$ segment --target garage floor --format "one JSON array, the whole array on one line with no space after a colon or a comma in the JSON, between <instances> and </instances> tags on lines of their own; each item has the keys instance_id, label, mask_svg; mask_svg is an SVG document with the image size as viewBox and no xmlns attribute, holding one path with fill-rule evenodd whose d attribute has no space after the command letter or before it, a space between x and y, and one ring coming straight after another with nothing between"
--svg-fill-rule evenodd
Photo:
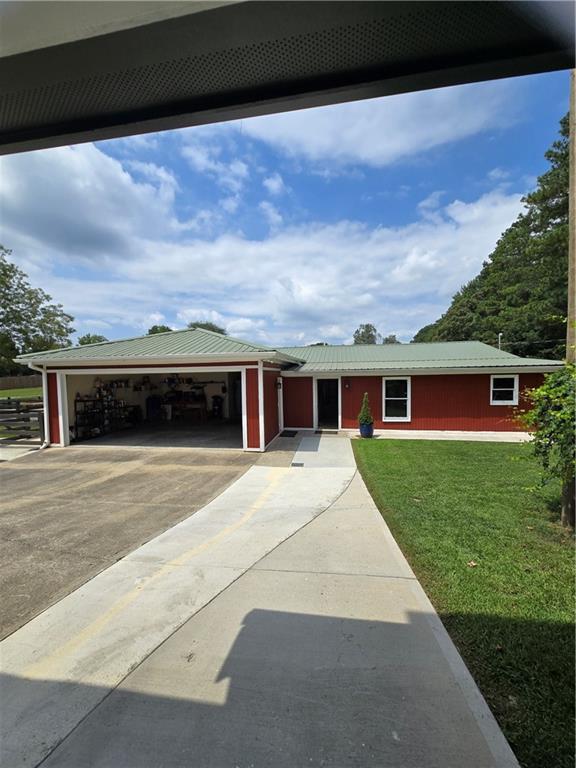
<instances>
[{"instance_id":1,"label":"garage floor","mask_svg":"<svg viewBox=\"0 0 576 768\"><path fill-rule=\"evenodd\" d=\"M208 422L204 424L197 424L186 422L171 421L154 424L147 424L117 432L97 438L93 438L77 445L104 446L114 447L121 446L172 448L181 447L188 448L242 449L242 423L216 422Z\"/></svg>"},{"instance_id":2,"label":"garage floor","mask_svg":"<svg viewBox=\"0 0 576 768\"><path fill-rule=\"evenodd\" d=\"M0 464L1 497L0 502L0 591L3 595L0 622L0 638L8 635L53 603L132 550L198 510L245 472L259 458L259 454L230 450L225 451L136 448L111 448L101 442L99 450L90 450L97 440L64 449L56 448L30 453L14 461Z\"/></svg>"}]
</instances>

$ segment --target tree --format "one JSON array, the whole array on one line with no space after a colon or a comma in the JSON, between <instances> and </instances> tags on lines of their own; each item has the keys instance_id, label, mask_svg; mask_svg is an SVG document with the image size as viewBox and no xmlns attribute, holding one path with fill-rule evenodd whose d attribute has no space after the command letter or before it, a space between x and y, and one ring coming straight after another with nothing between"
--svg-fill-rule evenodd
<instances>
[{"instance_id":1,"label":"tree","mask_svg":"<svg viewBox=\"0 0 576 768\"><path fill-rule=\"evenodd\" d=\"M545 155L551 166L539 179L535 191L523 198L527 208L504 233L478 275L456 293L448 310L439 320L421 329L414 337L415 342L469 340L478 340L496 346L500 331L503 335L502 349L523 356L563 358L568 288L567 284L568 236L569 123L567 115L561 120L559 138Z\"/></svg>"},{"instance_id":2,"label":"tree","mask_svg":"<svg viewBox=\"0 0 576 768\"><path fill-rule=\"evenodd\" d=\"M0 245L0 373L5 375L16 374L26 369L13 362L14 357L20 354L70 346L70 334L74 332L72 316L64 312L62 305L52 303L52 297L41 289L32 287L25 272L9 261L10 250Z\"/></svg>"},{"instance_id":3,"label":"tree","mask_svg":"<svg viewBox=\"0 0 576 768\"><path fill-rule=\"evenodd\" d=\"M561 520L563 524L574 527L575 519L575 484L576 444L574 437L574 425L576 421L576 366L568 363L564 368L548 375L541 386L526 393L531 404L531 409L521 415L522 423L533 433L532 450L543 466L546 476L559 478L562 482L562 503Z\"/></svg>"},{"instance_id":4,"label":"tree","mask_svg":"<svg viewBox=\"0 0 576 768\"><path fill-rule=\"evenodd\" d=\"M399 344L401 343L397 338L395 334L390 334L382 339L382 344Z\"/></svg>"},{"instance_id":5,"label":"tree","mask_svg":"<svg viewBox=\"0 0 576 768\"><path fill-rule=\"evenodd\" d=\"M192 329L195 328L202 329L210 331L224 335L228 335L225 329L219 326L214 323L207 321L190 321L187 327Z\"/></svg>"},{"instance_id":6,"label":"tree","mask_svg":"<svg viewBox=\"0 0 576 768\"><path fill-rule=\"evenodd\" d=\"M151 335L159 333L171 332L173 329L166 325L154 325L147 330L147 335Z\"/></svg>"},{"instance_id":7,"label":"tree","mask_svg":"<svg viewBox=\"0 0 576 768\"><path fill-rule=\"evenodd\" d=\"M354 344L376 344L381 341L381 337L374 325L370 324L361 324L353 335L353 340Z\"/></svg>"},{"instance_id":8,"label":"tree","mask_svg":"<svg viewBox=\"0 0 576 768\"><path fill-rule=\"evenodd\" d=\"M368 393L364 393L360 411L358 415L358 420L359 424L364 424L369 425L373 424L374 420L371 410L369 402Z\"/></svg>"},{"instance_id":9,"label":"tree","mask_svg":"<svg viewBox=\"0 0 576 768\"><path fill-rule=\"evenodd\" d=\"M309 347L320 346L330 346L325 342L316 342L308 345Z\"/></svg>"},{"instance_id":10,"label":"tree","mask_svg":"<svg viewBox=\"0 0 576 768\"><path fill-rule=\"evenodd\" d=\"M86 345L106 342L109 340L105 336L96 334L92 334L88 333L78 338L78 345Z\"/></svg>"}]
</instances>

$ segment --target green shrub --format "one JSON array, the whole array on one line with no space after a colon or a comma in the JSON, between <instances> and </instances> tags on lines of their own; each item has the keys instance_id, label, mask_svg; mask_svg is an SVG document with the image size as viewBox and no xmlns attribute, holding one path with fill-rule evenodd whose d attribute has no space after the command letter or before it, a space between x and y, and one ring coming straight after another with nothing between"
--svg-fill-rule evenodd
<instances>
[{"instance_id":1,"label":"green shrub","mask_svg":"<svg viewBox=\"0 0 576 768\"><path fill-rule=\"evenodd\" d=\"M368 393L364 393L361 409L358 416L358 422L361 424L373 424L374 421L373 416L371 411L368 397Z\"/></svg>"}]
</instances>

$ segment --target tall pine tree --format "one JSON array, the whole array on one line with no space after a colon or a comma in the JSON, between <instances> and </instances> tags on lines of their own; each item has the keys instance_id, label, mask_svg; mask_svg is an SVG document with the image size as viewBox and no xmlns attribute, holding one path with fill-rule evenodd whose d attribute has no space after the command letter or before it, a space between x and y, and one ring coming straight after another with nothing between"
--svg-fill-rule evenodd
<instances>
[{"instance_id":1,"label":"tall pine tree","mask_svg":"<svg viewBox=\"0 0 576 768\"><path fill-rule=\"evenodd\" d=\"M560 137L545 154L551 168L539 177L536 190L524 198L526 209L504 233L478 275L455 294L448 310L438 321L421 329L414 337L414 342L476 340L495 345L500 331L503 335L503 349L525 357L547 357L561 359L565 353L567 298L569 138L569 119L567 114L560 122Z\"/></svg>"}]
</instances>

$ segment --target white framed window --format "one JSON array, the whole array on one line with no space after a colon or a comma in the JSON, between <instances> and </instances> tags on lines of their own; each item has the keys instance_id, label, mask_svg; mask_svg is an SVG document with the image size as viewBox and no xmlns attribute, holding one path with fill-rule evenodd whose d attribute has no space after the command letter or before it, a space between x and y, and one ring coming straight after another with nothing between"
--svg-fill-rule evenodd
<instances>
[{"instance_id":1,"label":"white framed window","mask_svg":"<svg viewBox=\"0 0 576 768\"><path fill-rule=\"evenodd\" d=\"M497 374L490 377L490 404L498 406L514 406L518 405L519 395L519 375L499 375Z\"/></svg>"},{"instance_id":2,"label":"white framed window","mask_svg":"<svg viewBox=\"0 0 576 768\"><path fill-rule=\"evenodd\" d=\"M410 377L385 377L383 380L383 422L409 422L411 419L411 381Z\"/></svg>"}]
</instances>

